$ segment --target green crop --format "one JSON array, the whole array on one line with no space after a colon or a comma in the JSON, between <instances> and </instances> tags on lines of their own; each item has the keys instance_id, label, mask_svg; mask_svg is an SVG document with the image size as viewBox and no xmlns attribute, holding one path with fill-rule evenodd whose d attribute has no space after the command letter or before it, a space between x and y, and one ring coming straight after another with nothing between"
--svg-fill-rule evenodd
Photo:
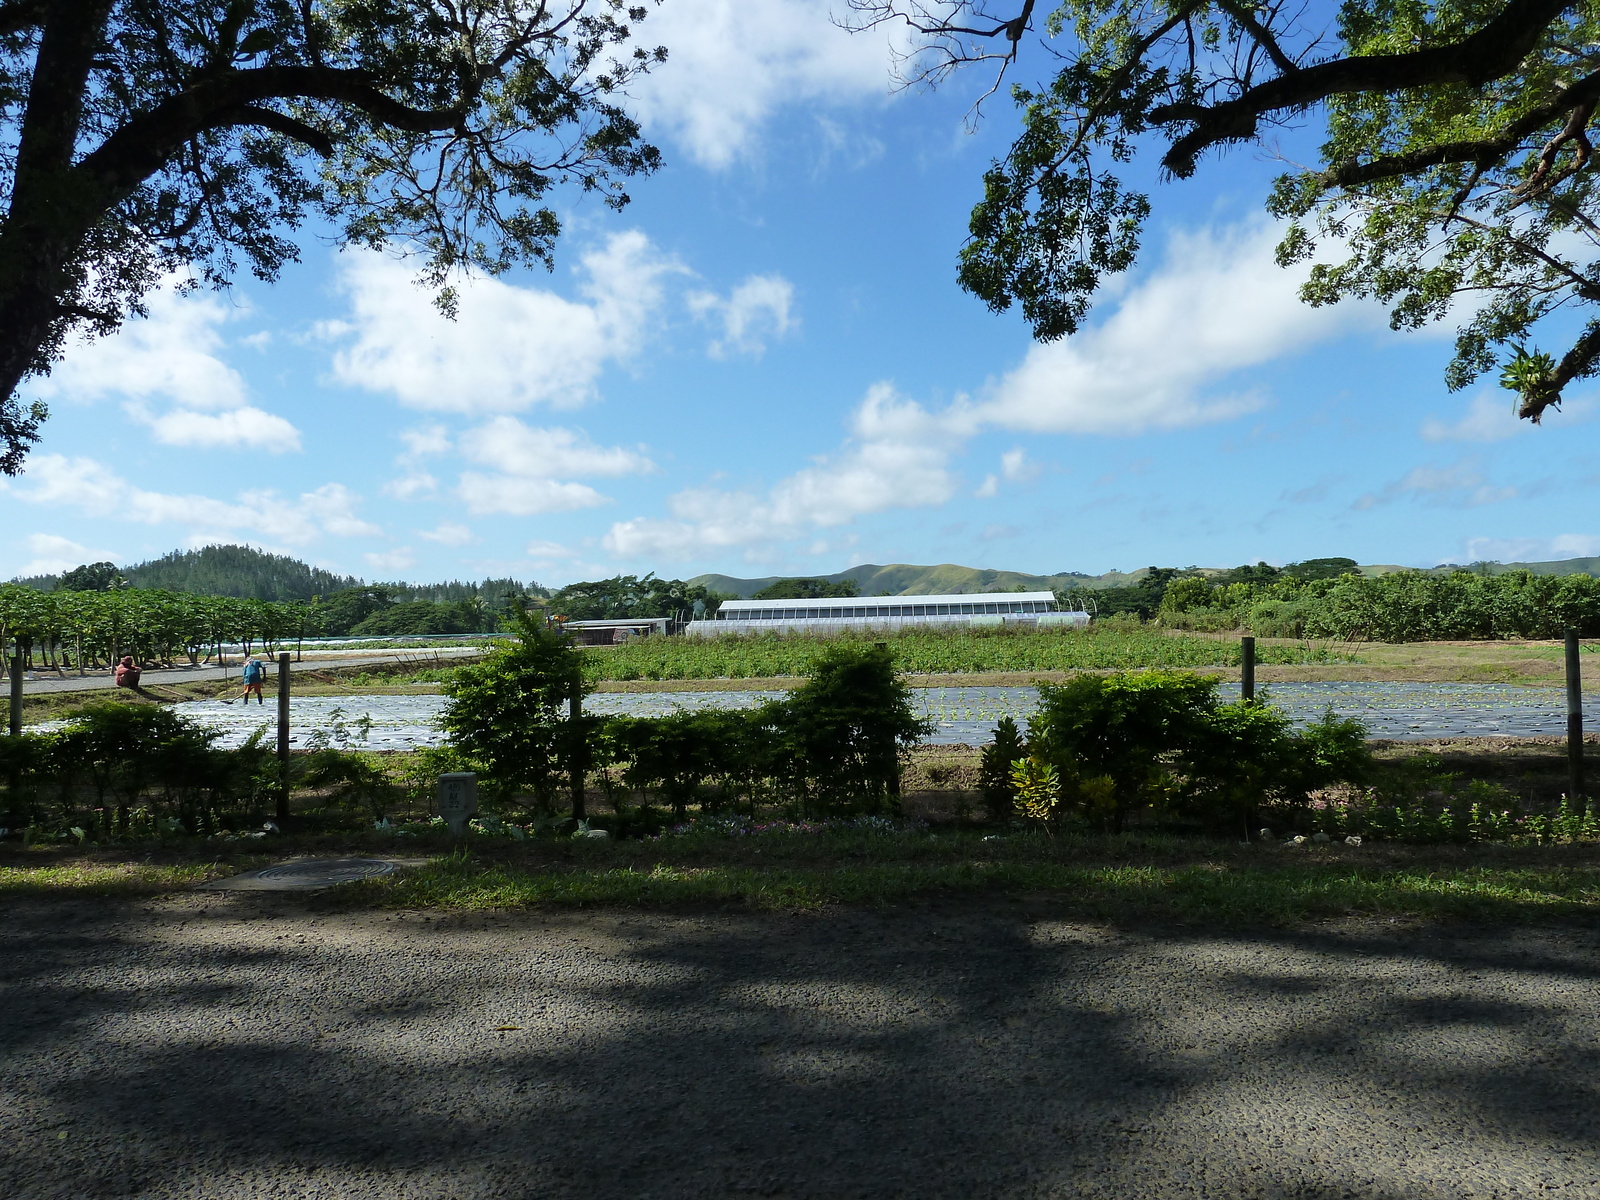
<instances>
[{"instance_id":1,"label":"green crop","mask_svg":"<svg viewBox=\"0 0 1600 1200\"><path fill-rule=\"evenodd\" d=\"M1239 642L1169 635L1154 631L1090 631L945 631L911 630L885 636L829 638L769 635L710 638L645 638L614 648L585 651L585 674L596 680L759 678L804 675L825 646L887 640L896 670L911 674L963 674L987 672L1049 672L1088 669L1174 668L1239 665ZM1272 665L1355 661L1351 656L1309 643L1258 646L1257 661Z\"/></svg>"}]
</instances>

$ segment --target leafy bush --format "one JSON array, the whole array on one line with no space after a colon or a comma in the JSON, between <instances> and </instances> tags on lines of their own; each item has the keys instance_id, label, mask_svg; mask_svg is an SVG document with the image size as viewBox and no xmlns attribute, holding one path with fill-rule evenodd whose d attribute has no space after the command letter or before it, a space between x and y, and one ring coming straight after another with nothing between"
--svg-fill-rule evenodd
<instances>
[{"instance_id":1,"label":"leafy bush","mask_svg":"<svg viewBox=\"0 0 1600 1200\"><path fill-rule=\"evenodd\" d=\"M622 779L631 788L654 789L671 804L677 821L686 821L688 804L701 799L703 812L717 812L733 794L749 787L767 766L761 711L703 710L650 718L613 718L607 722L607 732L614 741L616 756L627 764ZM722 785L716 793L706 793L704 785L715 779Z\"/></svg>"},{"instance_id":2,"label":"leafy bush","mask_svg":"<svg viewBox=\"0 0 1600 1200\"><path fill-rule=\"evenodd\" d=\"M981 755L979 777L979 790L991 820L1004 820L1013 815L1016 795L1016 784L1013 775L1014 764L1027 757L1028 748L1013 718L1008 716L1001 719L996 726L991 743L985 747Z\"/></svg>"},{"instance_id":3,"label":"leafy bush","mask_svg":"<svg viewBox=\"0 0 1600 1200\"><path fill-rule=\"evenodd\" d=\"M0 740L0 775L7 783L4 823L10 828L80 829L80 837L113 838L180 828L194 833L212 832L226 825L259 820L277 791L277 767L271 751L262 745L261 730L239 750L223 751L212 745L220 735L165 708L105 701L87 704L56 734L26 734Z\"/></svg>"},{"instance_id":4,"label":"leafy bush","mask_svg":"<svg viewBox=\"0 0 1600 1200\"><path fill-rule=\"evenodd\" d=\"M1216 706L1216 680L1185 672L1147 671L1100 676L1080 675L1060 685L1041 686L1038 712L1030 719L1028 740L1034 756L1055 766L1066 792L1080 791L1090 780L1110 779L1107 819L1119 832L1129 811L1171 796L1175 786L1168 760L1177 752L1193 748L1203 736L1205 719Z\"/></svg>"},{"instance_id":5,"label":"leafy bush","mask_svg":"<svg viewBox=\"0 0 1600 1200\"><path fill-rule=\"evenodd\" d=\"M516 639L500 645L482 662L461 668L445 686L447 700L440 723L454 749L477 768L491 792L505 799L517 794L530 794L540 812L550 813L562 779L586 767L586 741L597 723L588 717L573 720L567 707L573 698L593 690L584 684L579 653L565 635L548 627L542 618L521 610L512 616ZM574 795L575 817L582 817L581 793Z\"/></svg>"},{"instance_id":6,"label":"leafy bush","mask_svg":"<svg viewBox=\"0 0 1600 1200\"><path fill-rule=\"evenodd\" d=\"M1219 703L1216 680L1185 672L1147 671L1075 678L1064 684L1042 687L1039 710L1029 724L1030 754L1056 768L1062 804L1089 819L1121 829L1130 811L1150 805L1213 829L1245 829L1262 805L1298 800L1317 787L1364 778L1372 763L1361 723L1329 715L1302 733L1295 732L1287 715L1261 700Z\"/></svg>"},{"instance_id":7,"label":"leafy bush","mask_svg":"<svg viewBox=\"0 0 1600 1200\"><path fill-rule=\"evenodd\" d=\"M808 682L785 698L762 709L763 723L774 731L776 756L773 773L806 813L826 816L855 811L898 810L900 773L904 757L931 726L917 715L907 687L896 675L891 655L880 647L843 644L830 646L815 660Z\"/></svg>"}]
</instances>

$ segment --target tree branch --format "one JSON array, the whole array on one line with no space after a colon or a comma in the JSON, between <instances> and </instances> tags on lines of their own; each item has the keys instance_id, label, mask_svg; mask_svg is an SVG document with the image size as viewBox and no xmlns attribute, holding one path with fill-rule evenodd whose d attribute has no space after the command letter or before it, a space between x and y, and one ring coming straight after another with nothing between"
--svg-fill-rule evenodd
<instances>
[{"instance_id":1,"label":"tree branch","mask_svg":"<svg viewBox=\"0 0 1600 1200\"><path fill-rule=\"evenodd\" d=\"M0 36L14 35L29 29L38 28L45 22L48 6L48 0L8 0L0 5Z\"/></svg>"},{"instance_id":2,"label":"tree branch","mask_svg":"<svg viewBox=\"0 0 1600 1200\"><path fill-rule=\"evenodd\" d=\"M231 113L224 113L214 125L257 126L280 134L305 145L323 157L331 157L335 150L334 142L327 134L303 122L272 110L246 104Z\"/></svg>"},{"instance_id":3,"label":"tree branch","mask_svg":"<svg viewBox=\"0 0 1600 1200\"><path fill-rule=\"evenodd\" d=\"M159 168L180 145L207 129L265 121L238 119L238 114L256 102L274 99L317 99L348 103L379 123L412 133L438 133L457 127L469 109L469 102L438 110L418 110L395 100L373 84L364 71L320 67L276 66L227 73L204 80L125 124L75 168L116 193L127 191ZM297 122L297 141L317 132ZM290 120L274 114L275 123Z\"/></svg>"},{"instance_id":4,"label":"tree branch","mask_svg":"<svg viewBox=\"0 0 1600 1200\"><path fill-rule=\"evenodd\" d=\"M1510 72L1531 51L1547 28L1575 0L1511 0L1492 21L1461 41L1402 54L1353 56L1286 72L1227 101L1212 105L1184 103L1154 107L1147 117L1153 125L1192 122L1195 128L1175 141L1161 162L1173 174L1184 178L1193 173L1198 154L1217 143L1246 140L1256 135L1260 117L1283 110L1302 110L1331 96L1356 92L1390 93L1432 84L1461 83L1480 85Z\"/></svg>"},{"instance_id":5,"label":"tree branch","mask_svg":"<svg viewBox=\"0 0 1600 1200\"><path fill-rule=\"evenodd\" d=\"M1485 162L1500 158L1514 149L1520 141L1563 113L1591 106L1600 101L1600 71L1583 78L1564 90L1549 103L1529 112L1494 137L1437 144L1401 154L1384 156L1365 163L1349 162L1335 165L1321 176L1327 186L1353 186L1372 181L1406 175L1425 167L1457 162Z\"/></svg>"}]
</instances>

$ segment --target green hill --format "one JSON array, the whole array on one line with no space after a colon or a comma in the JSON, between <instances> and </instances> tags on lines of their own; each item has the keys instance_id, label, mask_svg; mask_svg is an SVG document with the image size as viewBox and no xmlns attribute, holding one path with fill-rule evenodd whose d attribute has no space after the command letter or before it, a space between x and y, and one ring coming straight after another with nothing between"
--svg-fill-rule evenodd
<instances>
[{"instance_id":1,"label":"green hill","mask_svg":"<svg viewBox=\"0 0 1600 1200\"><path fill-rule=\"evenodd\" d=\"M950 564L923 566L901 564L881 565L867 564L829 575L813 576L830 582L855 581L863 596L964 594L988 591L1045 590L1078 586L1113 586L1111 575L1098 577L1072 572L1049 575L1033 575L1010 571L971 568ZM745 579L717 574L705 574L686 582L744 599L786 576ZM1129 574L1115 573L1115 581L1129 581L1141 575L1142 571Z\"/></svg>"},{"instance_id":2,"label":"green hill","mask_svg":"<svg viewBox=\"0 0 1600 1200\"><path fill-rule=\"evenodd\" d=\"M967 594L990 591L1027 590L1061 590L1074 587L1098 589L1129 586L1145 576L1147 568L1095 576L1074 572L1043 575L942 564L935 566L896 564L884 566L867 564L836 573L811 577L836 582L848 579L857 582L863 596ZM1470 569L1498 574L1513 570L1527 570L1536 575L1600 575L1600 557L1543 562L1474 564ZM750 579L705 573L686 582L743 599L780 579L796 576L775 576ZM1359 568L1364 575L1372 576L1413 569L1394 565L1378 564ZM1430 569L1429 573L1444 574L1464 568L1450 563ZM1224 568L1198 568L1200 575L1224 574Z\"/></svg>"},{"instance_id":3,"label":"green hill","mask_svg":"<svg viewBox=\"0 0 1600 1200\"><path fill-rule=\"evenodd\" d=\"M126 569L123 573L134 587L191 593L280 601L323 596L363 584L359 578L338 575L287 556L270 554L242 545L210 545L197 550L171 552L161 557Z\"/></svg>"},{"instance_id":4,"label":"green hill","mask_svg":"<svg viewBox=\"0 0 1600 1200\"><path fill-rule=\"evenodd\" d=\"M271 554L244 545L213 545L194 550L176 551L120 571L133 587L189 593L275 601L309 600L314 596L326 597L348 589L369 587L361 578L337 574L287 556ZM482 593L495 606L509 593L547 594L540 585L509 579L488 579L480 583L455 581L431 584L390 583L370 586L385 588L393 601L427 601L448 604ZM61 576L42 576L15 581L45 591L54 590Z\"/></svg>"}]
</instances>

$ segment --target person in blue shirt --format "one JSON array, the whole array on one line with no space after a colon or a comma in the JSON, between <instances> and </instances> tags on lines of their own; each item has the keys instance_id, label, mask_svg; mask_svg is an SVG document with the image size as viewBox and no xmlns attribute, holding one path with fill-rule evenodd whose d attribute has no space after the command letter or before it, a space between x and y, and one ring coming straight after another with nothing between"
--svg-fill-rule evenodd
<instances>
[{"instance_id":1,"label":"person in blue shirt","mask_svg":"<svg viewBox=\"0 0 1600 1200\"><path fill-rule=\"evenodd\" d=\"M255 656L251 656L245 663L242 670L242 677L244 685L243 699L247 703L253 691L259 703L264 705L262 687L266 674L265 664Z\"/></svg>"}]
</instances>

